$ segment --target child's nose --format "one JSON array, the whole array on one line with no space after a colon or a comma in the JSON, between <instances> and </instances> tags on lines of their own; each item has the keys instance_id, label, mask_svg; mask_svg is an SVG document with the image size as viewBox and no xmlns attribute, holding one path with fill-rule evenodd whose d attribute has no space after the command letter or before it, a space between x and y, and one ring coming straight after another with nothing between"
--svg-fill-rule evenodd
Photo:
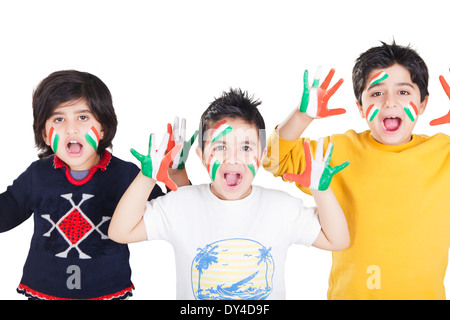
<instances>
[{"instance_id":1,"label":"child's nose","mask_svg":"<svg viewBox=\"0 0 450 320\"><path fill-rule=\"evenodd\" d=\"M397 106L398 104L396 100L394 95L390 93L387 93L386 96L385 103L384 101L384 106L387 108L393 108Z\"/></svg>"},{"instance_id":2,"label":"child's nose","mask_svg":"<svg viewBox=\"0 0 450 320\"><path fill-rule=\"evenodd\" d=\"M75 123L71 122L68 121L66 125L66 134L70 135L73 134L78 134L79 132L79 130Z\"/></svg>"},{"instance_id":3,"label":"child's nose","mask_svg":"<svg viewBox=\"0 0 450 320\"><path fill-rule=\"evenodd\" d=\"M238 159L237 152L234 150L227 150L225 161L225 163L230 164L234 164L238 163Z\"/></svg>"}]
</instances>

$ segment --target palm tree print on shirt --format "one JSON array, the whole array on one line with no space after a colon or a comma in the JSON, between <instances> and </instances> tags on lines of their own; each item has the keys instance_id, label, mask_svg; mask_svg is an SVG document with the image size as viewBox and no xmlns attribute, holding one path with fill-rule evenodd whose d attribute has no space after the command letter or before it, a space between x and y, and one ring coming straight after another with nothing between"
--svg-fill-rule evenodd
<instances>
[{"instance_id":1,"label":"palm tree print on shirt","mask_svg":"<svg viewBox=\"0 0 450 320\"><path fill-rule=\"evenodd\" d=\"M267 248L256 241L248 239L237 238L217 241L207 245L203 248L197 248L197 254L193 260L191 270L191 280L193 293L196 299L220 299L224 300L241 299L241 300L248 299L254 300L261 299L266 299L272 291L272 281L274 270L274 261L272 255L270 254L271 248Z\"/></svg>"}]
</instances>

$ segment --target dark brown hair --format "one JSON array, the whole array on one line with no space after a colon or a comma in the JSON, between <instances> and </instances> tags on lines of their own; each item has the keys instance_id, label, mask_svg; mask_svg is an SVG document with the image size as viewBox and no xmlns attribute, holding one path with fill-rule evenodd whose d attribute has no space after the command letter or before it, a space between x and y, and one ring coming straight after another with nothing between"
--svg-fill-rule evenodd
<instances>
[{"instance_id":1,"label":"dark brown hair","mask_svg":"<svg viewBox=\"0 0 450 320\"><path fill-rule=\"evenodd\" d=\"M266 145L265 122L257 107L262 103L252 96L249 96L248 92L237 89L230 88L229 92L223 92L221 97L215 99L204 112L201 117L199 126L198 143L202 151L204 150L205 140L204 134L218 122L224 118L241 119L254 126L257 130L262 152Z\"/></svg>"},{"instance_id":2,"label":"dark brown hair","mask_svg":"<svg viewBox=\"0 0 450 320\"><path fill-rule=\"evenodd\" d=\"M389 67L395 64L403 65L410 73L411 79L413 83L417 84L420 90L421 98L422 103L428 94L428 82L429 76L427 67L424 61L415 50L408 46L403 46L397 45L394 40L390 45L383 42L381 46L371 48L359 56L354 66L352 75L354 94L359 104L362 105L362 101L361 99L362 93L367 83L369 74L375 69L380 69Z\"/></svg>"},{"instance_id":3,"label":"dark brown hair","mask_svg":"<svg viewBox=\"0 0 450 320\"><path fill-rule=\"evenodd\" d=\"M106 149L112 147L112 141L115 135L117 128L117 118L113 106L111 93L105 84L97 77L89 73L72 70L56 71L41 81L33 93L32 105L33 111L33 127L35 139L35 144L39 151L39 158L47 157L54 153L50 146L46 144L43 138L43 132L45 129L45 124L51 115L55 108L65 102L83 99L87 102L93 115L102 126L104 133L103 139L99 143L97 150L97 154L102 154Z\"/></svg>"}]
</instances>

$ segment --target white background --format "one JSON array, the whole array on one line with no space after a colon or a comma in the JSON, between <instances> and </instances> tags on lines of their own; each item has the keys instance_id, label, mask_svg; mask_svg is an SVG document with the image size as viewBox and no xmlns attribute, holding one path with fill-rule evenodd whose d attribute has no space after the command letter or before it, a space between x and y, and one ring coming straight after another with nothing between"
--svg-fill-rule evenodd
<instances>
[{"instance_id":1,"label":"white background","mask_svg":"<svg viewBox=\"0 0 450 320\"><path fill-rule=\"evenodd\" d=\"M450 104L438 81L440 73L450 79L450 44L448 40L448 4L444 1L391 0L365 1L324 0L320 1L252 1L244 0L210 1L113 1L25 1L1 1L0 6L0 121L1 146L0 193L37 158L33 137L31 99L33 90L44 77L56 70L73 69L93 73L103 80L111 90L119 123L113 151L117 157L137 163L129 152L130 146L145 152L149 133L154 132L160 137L175 115L187 118L188 135L197 128L200 116L212 100L230 87L240 87L262 100L260 110L265 119L268 133L298 104L302 91L303 71L308 68L313 74L317 64L324 66L323 78L331 67L336 68L335 80L344 77L344 83L330 101L330 107L343 107L347 109L346 115L314 121L304 135L314 138L353 129L360 132L368 128L357 112L351 84L351 72L355 60L363 51L384 41L390 43L394 37L398 44L411 44L427 63L430 73L428 109L420 118L414 132L432 135L440 131L450 133L450 126L429 127L429 121L447 113ZM166 242L155 241L130 245L135 299L175 299L175 266L172 247ZM326 299L331 253L319 249L294 246L289 251L286 269L287 299ZM0 235L0 299L24 299L14 291L19 283L33 230L32 218L18 227ZM284 190L313 206L312 198L303 194L292 184L285 183L260 169L254 184ZM209 182L209 177L193 151L188 162L188 172L193 184ZM448 274L445 281L449 297L450 280Z\"/></svg>"}]
</instances>

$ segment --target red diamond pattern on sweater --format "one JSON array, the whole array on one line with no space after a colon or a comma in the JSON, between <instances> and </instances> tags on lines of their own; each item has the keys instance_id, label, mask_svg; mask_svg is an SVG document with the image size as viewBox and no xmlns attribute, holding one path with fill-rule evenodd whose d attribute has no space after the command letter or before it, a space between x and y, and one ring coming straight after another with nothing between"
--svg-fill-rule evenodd
<instances>
[{"instance_id":1,"label":"red diamond pattern on sweater","mask_svg":"<svg viewBox=\"0 0 450 320\"><path fill-rule=\"evenodd\" d=\"M79 240L83 238L85 234L89 232L93 228L91 225L76 208L72 212L65 217L58 225L60 229L65 235L72 244L76 244Z\"/></svg>"}]
</instances>

